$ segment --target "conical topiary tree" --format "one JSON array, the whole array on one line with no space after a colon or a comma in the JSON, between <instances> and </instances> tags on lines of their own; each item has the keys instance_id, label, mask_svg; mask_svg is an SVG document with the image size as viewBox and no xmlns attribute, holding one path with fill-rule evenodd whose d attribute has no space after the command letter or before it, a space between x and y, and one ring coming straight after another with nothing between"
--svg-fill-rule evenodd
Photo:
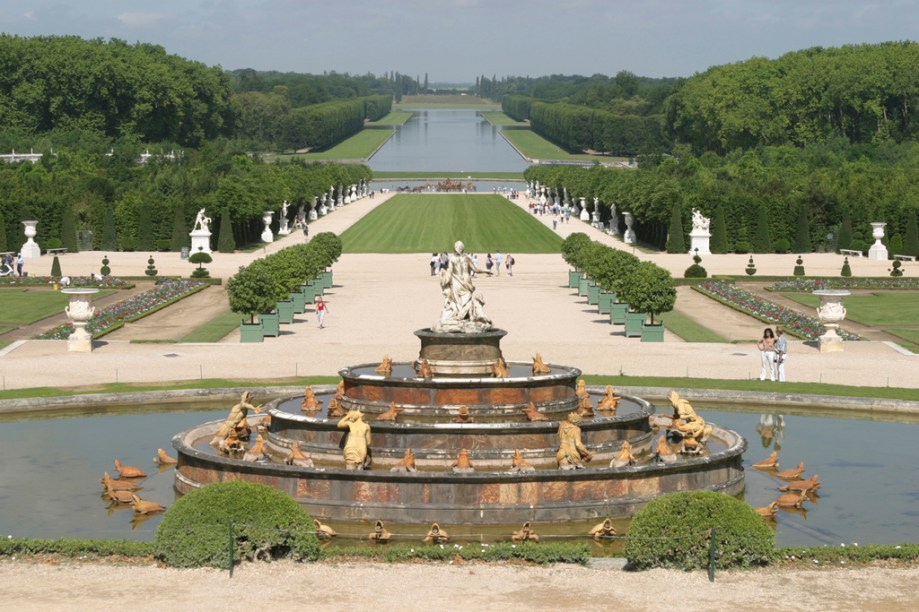
<instances>
[{"instance_id":1,"label":"conical topiary tree","mask_svg":"<svg viewBox=\"0 0 919 612\"><path fill-rule=\"evenodd\" d=\"M52 261L51 271L50 274L52 277L59 278L62 276L61 267L59 259L57 255L55 255Z\"/></svg>"},{"instance_id":2,"label":"conical topiary tree","mask_svg":"<svg viewBox=\"0 0 919 612\"><path fill-rule=\"evenodd\" d=\"M140 251L156 251L154 230L152 221L152 217L149 204L145 201L140 204L138 215L138 234L137 249Z\"/></svg>"},{"instance_id":3,"label":"conical topiary tree","mask_svg":"<svg viewBox=\"0 0 919 612\"><path fill-rule=\"evenodd\" d=\"M890 239L889 244L889 253L891 256L896 255L902 255L904 250L904 242L902 236L898 233L893 235Z\"/></svg>"},{"instance_id":4,"label":"conical topiary tree","mask_svg":"<svg viewBox=\"0 0 919 612\"><path fill-rule=\"evenodd\" d=\"M67 249L69 252L74 253L79 251L79 242L78 244L73 208L69 205L63 207L61 222L61 246ZM1 250L6 250L5 247Z\"/></svg>"},{"instance_id":5,"label":"conical topiary tree","mask_svg":"<svg viewBox=\"0 0 919 612\"><path fill-rule=\"evenodd\" d=\"M907 213L907 221L903 249L903 254L912 256L919 257L919 229L917 229L917 223L916 212Z\"/></svg>"},{"instance_id":6,"label":"conical topiary tree","mask_svg":"<svg viewBox=\"0 0 919 612\"><path fill-rule=\"evenodd\" d=\"M845 257L843 266L840 273L842 277L851 277L852 273L850 265L847 257Z\"/></svg>"},{"instance_id":7,"label":"conical topiary tree","mask_svg":"<svg viewBox=\"0 0 919 612\"><path fill-rule=\"evenodd\" d=\"M0 251L8 251L8 244L7 229L5 219L1 210L0 213Z\"/></svg>"},{"instance_id":8,"label":"conical topiary tree","mask_svg":"<svg viewBox=\"0 0 919 612\"><path fill-rule=\"evenodd\" d=\"M842 249L850 249L852 241L852 223L850 217L847 212L841 224L837 244L837 250Z\"/></svg>"},{"instance_id":9,"label":"conical topiary tree","mask_svg":"<svg viewBox=\"0 0 919 612\"><path fill-rule=\"evenodd\" d=\"M174 252L182 251L180 250L189 244L189 236L186 227L186 223L183 204L179 201L176 205L173 228L170 244L170 250Z\"/></svg>"},{"instance_id":10,"label":"conical topiary tree","mask_svg":"<svg viewBox=\"0 0 919 612\"><path fill-rule=\"evenodd\" d=\"M768 253L772 252L771 241L769 235L769 225L767 212L765 206L761 205L758 209L755 233L753 240L753 251L756 253Z\"/></svg>"},{"instance_id":11,"label":"conical topiary tree","mask_svg":"<svg viewBox=\"0 0 919 612\"><path fill-rule=\"evenodd\" d=\"M723 206L719 204L714 212L711 225L711 230L710 251L714 254L721 254L728 253L730 249L730 245L728 240L726 219Z\"/></svg>"},{"instance_id":12,"label":"conical topiary tree","mask_svg":"<svg viewBox=\"0 0 919 612\"><path fill-rule=\"evenodd\" d=\"M103 250L116 250L118 245L115 226L114 213L114 206L106 206L104 213L103 224L102 239L100 245Z\"/></svg>"},{"instance_id":13,"label":"conical topiary tree","mask_svg":"<svg viewBox=\"0 0 919 612\"><path fill-rule=\"evenodd\" d=\"M666 244L666 251L669 253L686 253L686 249L682 223L682 210L680 204L674 204L668 234L668 238Z\"/></svg>"},{"instance_id":14,"label":"conical topiary tree","mask_svg":"<svg viewBox=\"0 0 919 612\"><path fill-rule=\"evenodd\" d=\"M793 272L793 276L805 276L805 269L803 265L803 258L799 255L796 260L795 265Z\"/></svg>"},{"instance_id":15,"label":"conical topiary tree","mask_svg":"<svg viewBox=\"0 0 919 612\"><path fill-rule=\"evenodd\" d=\"M793 246L794 251L801 253L812 251L812 247L810 235L810 226L807 207L802 204L799 208L798 218Z\"/></svg>"},{"instance_id":16,"label":"conical topiary tree","mask_svg":"<svg viewBox=\"0 0 919 612\"><path fill-rule=\"evenodd\" d=\"M220 223L217 248L219 253L233 253L235 249L236 245L233 233L231 219L229 210L224 210L221 216Z\"/></svg>"}]
</instances>

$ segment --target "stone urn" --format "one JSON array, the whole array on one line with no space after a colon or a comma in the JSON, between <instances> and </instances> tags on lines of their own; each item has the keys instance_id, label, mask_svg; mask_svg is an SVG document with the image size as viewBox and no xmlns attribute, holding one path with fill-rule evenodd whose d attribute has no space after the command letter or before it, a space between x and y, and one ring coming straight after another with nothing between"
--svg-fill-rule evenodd
<instances>
[{"instance_id":1,"label":"stone urn","mask_svg":"<svg viewBox=\"0 0 919 612\"><path fill-rule=\"evenodd\" d=\"M868 260L885 261L889 259L887 248L883 245L882 240L884 237L884 228L886 227L886 223L882 222L872 222L872 236L875 240L875 243L870 246L868 253Z\"/></svg>"},{"instance_id":2,"label":"stone urn","mask_svg":"<svg viewBox=\"0 0 919 612\"><path fill-rule=\"evenodd\" d=\"M590 222L590 213L588 209L588 204L585 197L580 197L579 202L580 208L579 219L584 222Z\"/></svg>"},{"instance_id":3,"label":"stone urn","mask_svg":"<svg viewBox=\"0 0 919 612\"><path fill-rule=\"evenodd\" d=\"M843 298L851 294L846 290L816 290L812 293L818 296L821 302L817 310L818 318L826 329L825 333L818 338L820 352L834 352L843 350L843 339L838 333L839 324L846 318L846 310L843 304Z\"/></svg>"},{"instance_id":4,"label":"stone urn","mask_svg":"<svg viewBox=\"0 0 919 612\"><path fill-rule=\"evenodd\" d=\"M636 235L633 229L634 220L634 215L628 211L624 211L623 215L626 226L626 230L623 235L623 241L627 244L634 244L638 241Z\"/></svg>"},{"instance_id":5,"label":"stone urn","mask_svg":"<svg viewBox=\"0 0 919 612\"><path fill-rule=\"evenodd\" d=\"M92 335L84 328L95 313L95 307L91 305L92 295L98 293L98 288L70 288L61 290L60 292L69 296L69 303L64 312L72 322L75 330L68 339L68 352L92 352Z\"/></svg>"},{"instance_id":6,"label":"stone urn","mask_svg":"<svg viewBox=\"0 0 919 612\"><path fill-rule=\"evenodd\" d=\"M28 240L21 246L20 253L24 259L33 258L37 258L41 256L41 250L39 245L34 240L37 233L36 227L38 222L37 220L27 220L21 222L24 226L24 234Z\"/></svg>"},{"instance_id":7,"label":"stone urn","mask_svg":"<svg viewBox=\"0 0 919 612\"><path fill-rule=\"evenodd\" d=\"M272 211L263 211L263 217L264 229L260 237L263 242L269 243L273 242L274 238L273 232L271 231L270 226L274 212Z\"/></svg>"}]
</instances>

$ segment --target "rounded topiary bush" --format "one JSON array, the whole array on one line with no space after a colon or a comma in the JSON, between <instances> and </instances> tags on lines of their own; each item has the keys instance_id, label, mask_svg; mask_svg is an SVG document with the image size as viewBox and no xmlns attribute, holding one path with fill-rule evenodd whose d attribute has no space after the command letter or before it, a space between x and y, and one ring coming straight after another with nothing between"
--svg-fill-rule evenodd
<instances>
[{"instance_id":1,"label":"rounded topiary bush","mask_svg":"<svg viewBox=\"0 0 919 612\"><path fill-rule=\"evenodd\" d=\"M653 500L635 515L626 538L625 555L631 565L638 569L664 567L688 570L707 568L709 563L709 535L712 528L716 529L716 564L718 568L747 567L767 564L774 555L774 532L748 504L722 493L698 491L667 494Z\"/></svg>"},{"instance_id":2,"label":"rounded topiary bush","mask_svg":"<svg viewBox=\"0 0 919 612\"><path fill-rule=\"evenodd\" d=\"M210 485L181 497L167 512L156 532L154 545L156 557L173 567L226 567L228 563L229 522L233 524L235 543L234 559L289 558L296 560L314 560L318 558L320 547L310 515L292 498L281 492L268 486L241 481L232 481Z\"/></svg>"},{"instance_id":3,"label":"rounded topiary bush","mask_svg":"<svg viewBox=\"0 0 919 612\"><path fill-rule=\"evenodd\" d=\"M756 274L757 270L752 256L749 257L748 263L745 269L746 274L751 276Z\"/></svg>"},{"instance_id":4,"label":"rounded topiary bush","mask_svg":"<svg viewBox=\"0 0 919 612\"><path fill-rule=\"evenodd\" d=\"M694 263L684 271L684 278L707 278L707 270L699 264L703 261L697 252L693 257Z\"/></svg>"}]
</instances>

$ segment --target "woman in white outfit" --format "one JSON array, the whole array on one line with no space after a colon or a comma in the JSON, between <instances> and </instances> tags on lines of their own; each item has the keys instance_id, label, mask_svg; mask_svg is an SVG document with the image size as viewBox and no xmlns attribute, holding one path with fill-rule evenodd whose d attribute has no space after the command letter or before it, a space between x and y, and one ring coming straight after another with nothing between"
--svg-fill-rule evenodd
<instances>
[{"instance_id":1,"label":"woman in white outfit","mask_svg":"<svg viewBox=\"0 0 919 612\"><path fill-rule=\"evenodd\" d=\"M760 380L765 380L767 373L771 381L775 381L776 376L775 365L775 337L771 328L766 328L763 333L763 337L757 342L757 346L760 351L761 357L761 367Z\"/></svg>"}]
</instances>

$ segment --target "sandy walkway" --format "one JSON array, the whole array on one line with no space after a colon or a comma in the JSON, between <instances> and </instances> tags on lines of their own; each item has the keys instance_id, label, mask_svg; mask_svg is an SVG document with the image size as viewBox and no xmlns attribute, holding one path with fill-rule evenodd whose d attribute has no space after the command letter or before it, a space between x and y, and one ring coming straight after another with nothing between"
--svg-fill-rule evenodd
<instances>
[{"instance_id":1,"label":"sandy walkway","mask_svg":"<svg viewBox=\"0 0 919 612\"><path fill-rule=\"evenodd\" d=\"M919 601L915 588L919 569L868 569L831 571L775 570L719 573L711 584L704 573L657 570L637 573L572 566L529 567L470 563L460 565L357 563L299 565L287 562L242 565L230 580L227 572L215 570L187 570L72 564L56 565L1 562L0 569L4 606L12 610L96 610L115 606L137 611L196 610L223 610L256 606L261 609L288 609L298 604L313 610L500 610L557 610L680 611L742 609L747 611L787 609L806 611L848 610L913 611Z\"/></svg>"}]
</instances>

